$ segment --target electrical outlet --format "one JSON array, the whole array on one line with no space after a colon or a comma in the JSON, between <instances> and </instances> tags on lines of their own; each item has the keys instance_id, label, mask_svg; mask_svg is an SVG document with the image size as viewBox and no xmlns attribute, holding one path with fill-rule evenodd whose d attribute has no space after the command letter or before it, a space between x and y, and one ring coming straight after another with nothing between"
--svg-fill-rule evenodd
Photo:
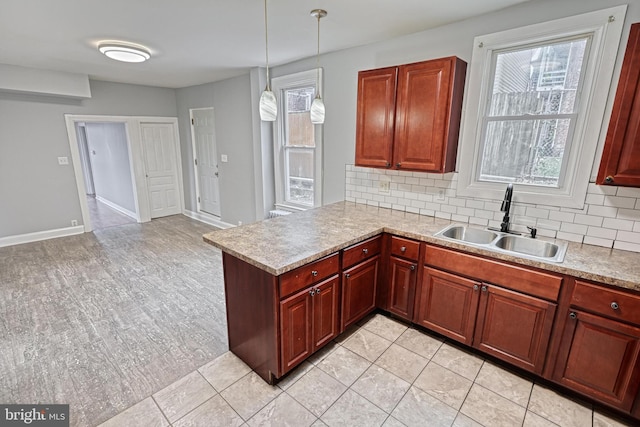
<instances>
[{"instance_id":1,"label":"electrical outlet","mask_svg":"<svg viewBox=\"0 0 640 427\"><path fill-rule=\"evenodd\" d=\"M228 156L225 154L221 154L221 162L228 162Z\"/></svg>"},{"instance_id":2,"label":"electrical outlet","mask_svg":"<svg viewBox=\"0 0 640 427\"><path fill-rule=\"evenodd\" d=\"M390 191L390 182L388 181L379 181L379 192L382 193L389 193Z\"/></svg>"},{"instance_id":3,"label":"electrical outlet","mask_svg":"<svg viewBox=\"0 0 640 427\"><path fill-rule=\"evenodd\" d=\"M58 164L61 165L67 165L69 164L69 160L68 157L58 157Z\"/></svg>"},{"instance_id":4,"label":"electrical outlet","mask_svg":"<svg viewBox=\"0 0 640 427\"><path fill-rule=\"evenodd\" d=\"M78 221L76 220L72 220L71 222L71 226L78 226Z\"/></svg>"},{"instance_id":5,"label":"electrical outlet","mask_svg":"<svg viewBox=\"0 0 640 427\"><path fill-rule=\"evenodd\" d=\"M445 199L445 190L443 189L439 189L436 196L436 201L444 201Z\"/></svg>"}]
</instances>

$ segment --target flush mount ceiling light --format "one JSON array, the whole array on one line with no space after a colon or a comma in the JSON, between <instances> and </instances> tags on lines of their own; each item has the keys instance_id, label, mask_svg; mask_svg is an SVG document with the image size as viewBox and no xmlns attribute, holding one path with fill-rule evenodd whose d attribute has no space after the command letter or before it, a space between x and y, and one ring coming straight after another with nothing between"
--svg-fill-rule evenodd
<instances>
[{"instance_id":1,"label":"flush mount ceiling light","mask_svg":"<svg viewBox=\"0 0 640 427\"><path fill-rule=\"evenodd\" d=\"M277 103L276 98L270 87L269 67L268 56L268 30L267 7L267 0L264 0L264 9L265 31L265 43L266 65L266 86L260 97L259 106L260 117L262 121L275 121L277 116Z\"/></svg>"},{"instance_id":2,"label":"flush mount ceiling light","mask_svg":"<svg viewBox=\"0 0 640 427\"><path fill-rule=\"evenodd\" d=\"M320 43L320 19L327 16L327 11L322 9L313 9L310 14L315 18L317 18L317 76L316 88L317 86L316 96L311 105L310 112L311 122L314 124L323 124L325 119L325 107L320 94L320 70L319 65Z\"/></svg>"},{"instance_id":3,"label":"flush mount ceiling light","mask_svg":"<svg viewBox=\"0 0 640 427\"><path fill-rule=\"evenodd\" d=\"M148 49L143 46L136 45L125 43L108 41L99 43L98 48L100 52L111 59L118 60L118 61L136 63L143 62L149 59L151 55Z\"/></svg>"}]
</instances>

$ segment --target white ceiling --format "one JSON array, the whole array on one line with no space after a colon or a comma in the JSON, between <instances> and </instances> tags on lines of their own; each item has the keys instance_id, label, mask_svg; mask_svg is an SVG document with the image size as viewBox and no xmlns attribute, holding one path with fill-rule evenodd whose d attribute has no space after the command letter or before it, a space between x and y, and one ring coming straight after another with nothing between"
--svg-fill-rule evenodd
<instances>
[{"instance_id":1,"label":"white ceiling","mask_svg":"<svg viewBox=\"0 0 640 427\"><path fill-rule=\"evenodd\" d=\"M211 82L247 73L249 69L265 65L263 0L0 0L0 63L87 74L94 79L175 88ZM279 65L316 54L317 21L309 14L312 9L321 8L328 10L328 16L321 21L321 53L334 51L413 33L527 1L525 0L268 0L270 65ZM148 46L152 53L152 59L143 64L127 64L110 60L98 53L96 47L99 40L123 40Z\"/></svg>"}]
</instances>

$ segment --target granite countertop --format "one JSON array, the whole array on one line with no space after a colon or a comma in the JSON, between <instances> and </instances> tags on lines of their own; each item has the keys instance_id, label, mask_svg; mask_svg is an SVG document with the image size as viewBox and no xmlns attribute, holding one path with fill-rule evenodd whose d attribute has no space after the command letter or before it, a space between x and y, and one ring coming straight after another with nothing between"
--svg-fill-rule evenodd
<instances>
[{"instance_id":1,"label":"granite countertop","mask_svg":"<svg viewBox=\"0 0 640 427\"><path fill-rule=\"evenodd\" d=\"M329 205L286 216L278 217L238 227L210 232L203 236L204 240L226 252L274 275L279 275L368 238L384 232L499 259L625 288L640 291L640 254L631 252L569 242L567 253L562 263L545 262L497 252L432 236L453 221L348 202L338 202Z\"/></svg>"}]
</instances>

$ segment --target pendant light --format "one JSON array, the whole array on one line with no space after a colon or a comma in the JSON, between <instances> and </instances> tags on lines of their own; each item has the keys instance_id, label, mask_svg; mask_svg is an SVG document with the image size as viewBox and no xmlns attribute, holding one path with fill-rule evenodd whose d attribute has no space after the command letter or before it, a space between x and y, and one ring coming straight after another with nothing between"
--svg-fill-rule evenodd
<instances>
[{"instance_id":1,"label":"pendant light","mask_svg":"<svg viewBox=\"0 0 640 427\"><path fill-rule=\"evenodd\" d=\"M317 81L316 85L317 89L315 98L312 103L310 110L311 123L316 124L323 124L325 117L325 107L320 94L320 70L319 65L320 43L320 19L327 16L327 11L322 9L313 9L310 14L317 19Z\"/></svg>"},{"instance_id":2,"label":"pendant light","mask_svg":"<svg viewBox=\"0 0 640 427\"><path fill-rule=\"evenodd\" d=\"M275 121L277 116L277 103L275 95L271 90L270 83L268 53L268 30L267 7L267 0L264 0L265 37L266 68L266 86L260 98L259 107L260 117L262 121Z\"/></svg>"}]
</instances>

